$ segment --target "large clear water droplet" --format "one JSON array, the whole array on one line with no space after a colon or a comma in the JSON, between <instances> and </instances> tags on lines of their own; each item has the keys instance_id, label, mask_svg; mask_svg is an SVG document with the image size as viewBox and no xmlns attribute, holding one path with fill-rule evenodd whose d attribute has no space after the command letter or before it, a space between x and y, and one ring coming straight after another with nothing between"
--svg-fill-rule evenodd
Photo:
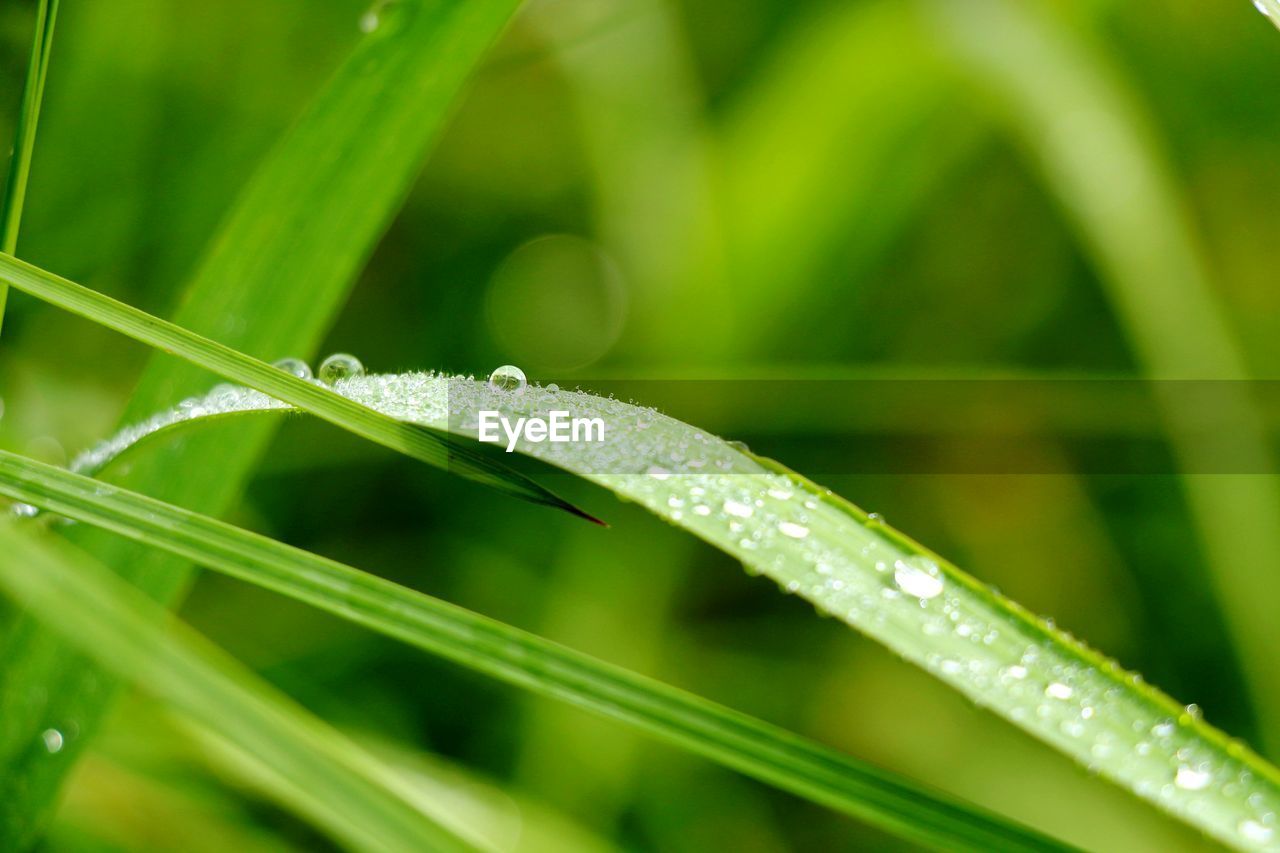
<instances>
[{"instance_id":1,"label":"large clear water droplet","mask_svg":"<svg viewBox=\"0 0 1280 853\"><path fill-rule=\"evenodd\" d=\"M273 366L298 378L308 380L313 377L312 371L309 365L305 362L299 359L293 358L284 358L274 362Z\"/></svg>"},{"instance_id":2,"label":"large clear water droplet","mask_svg":"<svg viewBox=\"0 0 1280 853\"><path fill-rule=\"evenodd\" d=\"M332 384L343 379L364 375L365 368L358 358L348 353L334 353L324 359L319 366L318 374L321 381L327 384Z\"/></svg>"},{"instance_id":3,"label":"large clear water droplet","mask_svg":"<svg viewBox=\"0 0 1280 853\"><path fill-rule=\"evenodd\" d=\"M45 748L49 753L54 754L60 752L64 744L64 738L62 734L59 730L50 728L42 732L41 737Z\"/></svg>"},{"instance_id":4,"label":"large clear water droplet","mask_svg":"<svg viewBox=\"0 0 1280 853\"><path fill-rule=\"evenodd\" d=\"M904 592L923 600L935 598L942 593L944 586L937 564L925 557L909 557L895 561L894 582Z\"/></svg>"},{"instance_id":5,"label":"large clear water droplet","mask_svg":"<svg viewBox=\"0 0 1280 853\"><path fill-rule=\"evenodd\" d=\"M504 365L495 369L490 375L488 381L489 386L496 391L521 393L527 385L527 379L525 374L520 368L513 365Z\"/></svg>"}]
</instances>

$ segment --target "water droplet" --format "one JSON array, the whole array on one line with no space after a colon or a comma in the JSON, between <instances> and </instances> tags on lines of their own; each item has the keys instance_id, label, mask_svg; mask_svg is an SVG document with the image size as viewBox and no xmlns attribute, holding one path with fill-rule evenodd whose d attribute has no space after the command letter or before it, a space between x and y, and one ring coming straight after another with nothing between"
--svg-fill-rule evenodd
<instances>
[{"instance_id":1,"label":"water droplet","mask_svg":"<svg viewBox=\"0 0 1280 853\"><path fill-rule=\"evenodd\" d=\"M1011 679L1020 680L1025 678L1028 673L1028 671L1026 667L1019 665L1014 665L1007 667L1004 671L1004 675Z\"/></svg>"},{"instance_id":2,"label":"water droplet","mask_svg":"<svg viewBox=\"0 0 1280 853\"><path fill-rule=\"evenodd\" d=\"M1074 695L1074 690L1068 685L1058 682L1053 682L1045 687L1045 695L1055 699L1064 700L1070 699Z\"/></svg>"},{"instance_id":3,"label":"water droplet","mask_svg":"<svg viewBox=\"0 0 1280 853\"><path fill-rule=\"evenodd\" d=\"M382 14L394 0L377 0L373 4L367 11L363 13L359 20L359 27L360 31L367 34L375 31L382 25Z\"/></svg>"},{"instance_id":4,"label":"water droplet","mask_svg":"<svg viewBox=\"0 0 1280 853\"><path fill-rule=\"evenodd\" d=\"M1166 719L1157 723L1152 727L1151 732L1155 737L1165 738L1170 736L1176 732L1176 725L1172 720Z\"/></svg>"},{"instance_id":5,"label":"water droplet","mask_svg":"<svg viewBox=\"0 0 1280 853\"><path fill-rule=\"evenodd\" d=\"M545 390L549 392L558 392L561 388L555 383L551 383L545 386Z\"/></svg>"},{"instance_id":6,"label":"water droplet","mask_svg":"<svg viewBox=\"0 0 1280 853\"><path fill-rule=\"evenodd\" d=\"M708 516L712 510L705 503L694 506L693 511L696 515L703 516Z\"/></svg>"},{"instance_id":7,"label":"water droplet","mask_svg":"<svg viewBox=\"0 0 1280 853\"><path fill-rule=\"evenodd\" d=\"M50 728L42 732L41 736L45 749L52 754L58 753L63 747L64 743L64 739L62 734L59 730Z\"/></svg>"},{"instance_id":8,"label":"water droplet","mask_svg":"<svg viewBox=\"0 0 1280 853\"><path fill-rule=\"evenodd\" d=\"M750 448L746 443L738 440L729 440L725 443L739 452L750 453Z\"/></svg>"},{"instance_id":9,"label":"water droplet","mask_svg":"<svg viewBox=\"0 0 1280 853\"><path fill-rule=\"evenodd\" d=\"M347 353L334 353L323 360L319 367L318 373L320 380L328 384L332 384L346 378L362 376L365 371L363 364L354 356Z\"/></svg>"},{"instance_id":10,"label":"water droplet","mask_svg":"<svg viewBox=\"0 0 1280 853\"><path fill-rule=\"evenodd\" d=\"M810 531L806 526L791 522L781 522L778 526L779 532L786 536L796 539L802 539L808 536Z\"/></svg>"},{"instance_id":11,"label":"water droplet","mask_svg":"<svg viewBox=\"0 0 1280 853\"><path fill-rule=\"evenodd\" d=\"M513 365L502 365L494 370L490 375L488 381L489 386L496 391L520 393L524 390L527 384L526 374L519 368Z\"/></svg>"},{"instance_id":12,"label":"water droplet","mask_svg":"<svg viewBox=\"0 0 1280 853\"><path fill-rule=\"evenodd\" d=\"M933 561L923 557L911 557L895 561L894 580L899 589L922 600L932 599L941 594L944 588L944 582L938 575L938 567Z\"/></svg>"},{"instance_id":13,"label":"water droplet","mask_svg":"<svg viewBox=\"0 0 1280 853\"><path fill-rule=\"evenodd\" d=\"M726 499L723 504L723 510L727 515L743 518L747 518L753 515L753 510L749 505L732 500Z\"/></svg>"},{"instance_id":14,"label":"water droplet","mask_svg":"<svg viewBox=\"0 0 1280 853\"><path fill-rule=\"evenodd\" d=\"M670 476L670 471L660 466L653 465L646 470L646 474L651 477L658 480L667 480Z\"/></svg>"},{"instance_id":15,"label":"water droplet","mask_svg":"<svg viewBox=\"0 0 1280 853\"><path fill-rule=\"evenodd\" d=\"M309 365L305 362L299 359L293 358L284 358L274 362L273 366L300 379L308 380L313 377L312 371Z\"/></svg>"},{"instance_id":16,"label":"water droplet","mask_svg":"<svg viewBox=\"0 0 1280 853\"><path fill-rule=\"evenodd\" d=\"M16 503L11 506L10 511L12 515L22 518L31 518L39 514L39 509L31 504L23 503Z\"/></svg>"},{"instance_id":17,"label":"water droplet","mask_svg":"<svg viewBox=\"0 0 1280 853\"><path fill-rule=\"evenodd\" d=\"M1274 829L1256 820L1246 819L1239 824L1238 829L1241 836L1248 841L1258 843L1265 843L1270 841L1274 835Z\"/></svg>"},{"instance_id":18,"label":"water droplet","mask_svg":"<svg viewBox=\"0 0 1280 853\"><path fill-rule=\"evenodd\" d=\"M1178 768L1176 772L1174 782L1181 789L1194 791L1203 789L1211 783L1212 776L1209 771L1183 765Z\"/></svg>"}]
</instances>

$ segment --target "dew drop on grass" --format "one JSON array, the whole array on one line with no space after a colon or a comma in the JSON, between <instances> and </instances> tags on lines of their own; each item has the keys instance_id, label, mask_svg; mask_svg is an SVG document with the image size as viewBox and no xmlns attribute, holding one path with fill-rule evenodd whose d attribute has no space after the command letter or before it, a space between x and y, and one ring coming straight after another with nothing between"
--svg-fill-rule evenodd
<instances>
[{"instance_id":1,"label":"dew drop on grass","mask_svg":"<svg viewBox=\"0 0 1280 853\"><path fill-rule=\"evenodd\" d=\"M723 510L728 515L740 518L750 518L753 514L753 509L749 505L730 499L726 499L723 504Z\"/></svg>"},{"instance_id":2,"label":"dew drop on grass","mask_svg":"<svg viewBox=\"0 0 1280 853\"><path fill-rule=\"evenodd\" d=\"M23 503L16 503L11 506L10 511L12 515L22 518L31 518L39 514L39 509L31 504Z\"/></svg>"},{"instance_id":3,"label":"dew drop on grass","mask_svg":"<svg viewBox=\"0 0 1280 853\"><path fill-rule=\"evenodd\" d=\"M1246 819L1239 824L1238 830L1242 838L1250 842L1262 844L1270 841L1275 834L1273 829L1256 820Z\"/></svg>"},{"instance_id":4,"label":"dew drop on grass","mask_svg":"<svg viewBox=\"0 0 1280 853\"><path fill-rule=\"evenodd\" d=\"M519 393L524 391L527 384L526 374L519 368L513 365L503 365L493 370L488 379L488 384L494 391Z\"/></svg>"},{"instance_id":5,"label":"dew drop on grass","mask_svg":"<svg viewBox=\"0 0 1280 853\"><path fill-rule=\"evenodd\" d=\"M45 748L49 753L54 754L60 752L64 744L64 738L62 734L58 729L45 729L41 734L41 738Z\"/></svg>"},{"instance_id":6,"label":"dew drop on grass","mask_svg":"<svg viewBox=\"0 0 1280 853\"><path fill-rule=\"evenodd\" d=\"M363 364L354 356L347 353L334 353L323 360L319 366L318 375L321 381L329 385L346 378L362 376L365 371Z\"/></svg>"},{"instance_id":7,"label":"dew drop on grass","mask_svg":"<svg viewBox=\"0 0 1280 853\"><path fill-rule=\"evenodd\" d=\"M1176 786L1185 790L1196 791L1201 790L1208 786L1212 778L1210 772L1190 766L1184 765L1177 768L1174 781Z\"/></svg>"},{"instance_id":8,"label":"dew drop on grass","mask_svg":"<svg viewBox=\"0 0 1280 853\"><path fill-rule=\"evenodd\" d=\"M274 362L273 366L300 379L308 380L313 377L312 371L309 365L305 362L299 359L293 358L284 358Z\"/></svg>"},{"instance_id":9,"label":"dew drop on grass","mask_svg":"<svg viewBox=\"0 0 1280 853\"><path fill-rule=\"evenodd\" d=\"M786 536L796 539L805 539L809 534L809 528L803 525L792 522L781 522L778 526L779 532Z\"/></svg>"},{"instance_id":10,"label":"dew drop on grass","mask_svg":"<svg viewBox=\"0 0 1280 853\"><path fill-rule=\"evenodd\" d=\"M941 594L945 586L936 563L927 558L915 556L895 561L894 582L900 590L922 600L932 599Z\"/></svg>"},{"instance_id":11,"label":"dew drop on grass","mask_svg":"<svg viewBox=\"0 0 1280 853\"><path fill-rule=\"evenodd\" d=\"M1062 700L1068 700L1073 696L1074 692L1073 688L1065 684L1058 682L1053 682L1045 687L1045 694L1051 698Z\"/></svg>"}]
</instances>

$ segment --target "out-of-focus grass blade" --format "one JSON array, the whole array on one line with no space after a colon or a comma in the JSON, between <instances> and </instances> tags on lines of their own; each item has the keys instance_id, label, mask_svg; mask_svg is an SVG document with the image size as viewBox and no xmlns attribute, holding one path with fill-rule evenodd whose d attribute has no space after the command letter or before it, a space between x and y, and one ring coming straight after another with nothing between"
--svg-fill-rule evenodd
<instances>
[{"instance_id":1,"label":"out-of-focus grass blade","mask_svg":"<svg viewBox=\"0 0 1280 853\"><path fill-rule=\"evenodd\" d=\"M199 335L11 257L0 254L0 279L35 297L113 329L164 352L175 354L226 378L248 385L367 439L411 457L523 499L568 511L590 519L588 515L545 489L527 477L485 457L435 431L394 419L336 394L321 385L300 378Z\"/></svg>"},{"instance_id":2,"label":"out-of-focus grass blade","mask_svg":"<svg viewBox=\"0 0 1280 853\"><path fill-rule=\"evenodd\" d=\"M1247 363L1192 230L1185 202L1164 164L1168 162L1141 102L1103 51L1031 5L995 0L930 2L943 37L1036 160L1093 259L1136 352L1151 373L1162 379L1246 379ZM1215 419L1230 426L1215 436L1204 435L1199 408L1178 394L1158 395L1176 454L1187 471L1205 470L1198 460L1214 453L1213 440L1229 442L1236 459L1257 475L1184 475L1187 495L1209 569L1261 718L1260 730L1272 756L1280 755L1280 670L1275 665L1275 602L1280 599L1280 576L1257 569L1280 561L1280 480L1260 473L1276 470L1262 418L1246 383L1223 383Z\"/></svg>"},{"instance_id":3,"label":"out-of-focus grass blade","mask_svg":"<svg viewBox=\"0 0 1280 853\"><path fill-rule=\"evenodd\" d=\"M0 251L11 255L15 252L43 95L57 14L58 0L39 0L32 49L15 130L15 136L3 198L0 202ZM7 299L7 287L0 283L0 326L2 326Z\"/></svg>"},{"instance_id":4,"label":"out-of-focus grass blade","mask_svg":"<svg viewBox=\"0 0 1280 853\"><path fill-rule=\"evenodd\" d=\"M103 666L155 695L271 771L295 806L339 840L367 850L471 850L475 847L414 806L392 772L327 726L306 713L84 553L49 538L43 541L13 522L0 525L0 587ZM49 761L57 761L65 734L51 728Z\"/></svg>"},{"instance_id":5,"label":"out-of-focus grass blade","mask_svg":"<svg viewBox=\"0 0 1280 853\"><path fill-rule=\"evenodd\" d=\"M0 493L114 531L228 574L277 591L502 680L616 719L759 779L909 838L945 849L1044 849L1060 847L1048 838L965 804L945 797L771 725L358 570L212 519L0 450Z\"/></svg>"},{"instance_id":6,"label":"out-of-focus grass blade","mask_svg":"<svg viewBox=\"0 0 1280 853\"><path fill-rule=\"evenodd\" d=\"M788 340L797 330L778 325L778 316L806 317L806 307L829 311L824 299L831 283L821 270L838 250L844 270L865 270L918 215L927 200L971 157L983 137L977 118L952 108L957 86L954 73L920 27L917 4L871 2L817 7L779 46L728 106L718 134L725 239L733 289L732 311L736 322L753 332L736 336L733 355L757 354Z\"/></svg>"},{"instance_id":7,"label":"out-of-focus grass blade","mask_svg":"<svg viewBox=\"0 0 1280 853\"><path fill-rule=\"evenodd\" d=\"M466 78L513 13L518 0L403 0L381 5L374 31L360 36L354 50L253 175L212 240L190 286L181 295L174 317L180 325L267 360L313 353L364 262L403 199ZM74 717L86 735L64 751L69 760L109 702L112 682L34 620L14 624L0 652L0 783L0 848L22 847L39 832L69 761L48 762L39 740L47 717ZM231 435L205 434L152 455L123 478L130 487L212 514L220 514L235 500L274 431L275 423L244 424ZM87 528L67 535L157 600L173 601L191 577L175 558ZM128 422L199 390L208 376L191 365L157 354L143 375L124 420Z\"/></svg>"}]
</instances>

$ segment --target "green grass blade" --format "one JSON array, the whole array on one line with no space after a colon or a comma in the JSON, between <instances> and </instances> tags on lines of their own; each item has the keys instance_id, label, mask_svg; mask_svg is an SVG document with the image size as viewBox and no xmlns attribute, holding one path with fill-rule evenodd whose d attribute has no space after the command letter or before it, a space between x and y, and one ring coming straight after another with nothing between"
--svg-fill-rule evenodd
<instances>
[{"instance_id":1,"label":"green grass blade","mask_svg":"<svg viewBox=\"0 0 1280 853\"><path fill-rule=\"evenodd\" d=\"M349 292L360 267L400 205L467 78L514 11L518 0L403 0L382 8L377 29L359 38L354 49L255 172L213 237L190 285L175 299L178 324L265 359L312 354ZM8 689L0 695L0 848L25 847L47 819L61 779L112 696L111 680L33 620L19 618L0 645L0 680ZM275 423L244 424L233 436L206 435L153 455L123 478L130 487L215 515L233 505L275 429ZM172 601L181 594L192 573L174 558L92 530L78 529L67 535L157 600ZM209 378L200 369L157 353L148 365L132 399L126 423L199 389ZM48 763L38 742L47 717L79 719L84 736L64 749L65 762Z\"/></svg>"},{"instance_id":2,"label":"green grass blade","mask_svg":"<svg viewBox=\"0 0 1280 853\"><path fill-rule=\"evenodd\" d=\"M955 75L923 33L916 4L860 3L816 7L781 42L727 109L719 131L724 216L734 289L731 310L737 323L754 334L736 336L735 360L777 348L800 327L778 324L778 317L807 317L806 310L827 310L822 289L829 282L822 267L839 251L844 276L865 273L978 148L985 135L975 117L954 109Z\"/></svg>"},{"instance_id":3,"label":"green grass blade","mask_svg":"<svg viewBox=\"0 0 1280 853\"><path fill-rule=\"evenodd\" d=\"M294 376L209 339L11 257L0 255L0 279L35 297L113 329L160 350L180 356L223 377L249 385L367 439L430 465L439 467L521 499L558 508L587 518L591 517L523 475L478 454L435 431L385 415L333 393L324 386Z\"/></svg>"},{"instance_id":4,"label":"green grass blade","mask_svg":"<svg viewBox=\"0 0 1280 853\"><path fill-rule=\"evenodd\" d=\"M906 780L857 761L771 725L358 570L212 519L0 450L0 493L153 545L222 572L274 590L499 679L618 720L779 787L907 837L946 849L1041 849L1059 846L1045 837L970 806L919 788Z\"/></svg>"},{"instance_id":5,"label":"green grass blade","mask_svg":"<svg viewBox=\"0 0 1280 853\"><path fill-rule=\"evenodd\" d=\"M1100 272L1104 287L1139 359L1154 376L1167 379L1245 379L1249 374L1244 354L1190 223L1190 217L1143 105L1105 52L1048 14L1004 0L935 4L946 13L937 18L944 39L1031 153ZM1262 745L1280 756L1280 669L1274 665L1274 602L1280 599L1280 576L1257 569L1280 561L1280 483L1275 476L1186 474L1185 489L1209 571L1261 719ZM1247 383L1225 383L1214 413L1218 440L1228 442L1243 471L1276 471L1266 427ZM1175 454L1185 471L1205 470L1201 460L1216 451L1204 433L1203 410L1177 394L1157 395Z\"/></svg>"},{"instance_id":6,"label":"green grass blade","mask_svg":"<svg viewBox=\"0 0 1280 853\"><path fill-rule=\"evenodd\" d=\"M297 805L341 841L367 850L469 850L475 847L411 804L392 773L334 731L302 710L88 556L51 538L44 541L12 522L0 526L0 587L100 663L155 695L263 766L290 789ZM63 742L59 731L54 754L45 759L54 762Z\"/></svg>"},{"instance_id":7,"label":"green grass blade","mask_svg":"<svg viewBox=\"0 0 1280 853\"><path fill-rule=\"evenodd\" d=\"M739 559L751 573L763 575L895 651L971 699L1098 773L1211 836L1241 848L1259 848L1277 837L1269 815L1280 812L1280 772L1241 743L1206 724L1193 706L1183 707L1133 674L961 571L946 560L826 490L768 460L761 459L693 427L647 409L583 393L529 387L519 394L496 392L480 381L423 374L346 379L334 389L364 405L392 410L415 421L476 438L475 411L493 409L509 419L550 416L552 409L604 420L608 439L601 443L518 443L516 450L572 472L609 489ZM280 406L256 392L244 389L198 400L198 408L211 415ZM109 441L87 456L100 466L140 434L127 430L124 442ZM191 420L176 409L157 422Z\"/></svg>"},{"instance_id":8,"label":"green grass blade","mask_svg":"<svg viewBox=\"0 0 1280 853\"><path fill-rule=\"evenodd\" d=\"M15 130L15 136L3 198L0 202L0 252L11 254L15 253L31 163L57 14L58 0L39 0L32 49ZM2 326L7 299L7 287L0 283L0 326Z\"/></svg>"}]
</instances>

